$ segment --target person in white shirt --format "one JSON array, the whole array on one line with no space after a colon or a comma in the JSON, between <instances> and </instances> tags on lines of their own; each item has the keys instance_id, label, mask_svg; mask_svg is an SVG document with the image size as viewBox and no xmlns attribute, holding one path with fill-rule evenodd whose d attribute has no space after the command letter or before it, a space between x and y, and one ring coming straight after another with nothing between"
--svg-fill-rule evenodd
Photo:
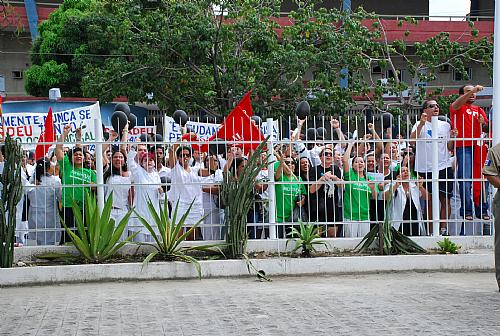
<instances>
[{"instance_id":1,"label":"person in white shirt","mask_svg":"<svg viewBox=\"0 0 500 336\"><path fill-rule=\"evenodd\" d=\"M189 163L192 156L192 148L189 146L174 144L169 150L167 166L171 169L171 187L168 193L168 198L171 203L173 212L178 203L178 207L177 218L181 218L188 210L191 205L191 207L185 221L185 231L203 219L204 215L202 196L202 185L208 178L199 176L198 169L191 167ZM194 229L191 234L186 238L192 240L196 239Z\"/></svg>"},{"instance_id":2,"label":"person in white shirt","mask_svg":"<svg viewBox=\"0 0 500 336\"><path fill-rule=\"evenodd\" d=\"M111 156L111 162L105 172L103 179L106 184L105 189L105 197L106 199L112 195L113 199L110 217L115 220L115 225L118 225L123 218L128 212L130 204L130 200L132 200L131 183L132 183L130 173L125 162L127 154L121 151L113 150ZM126 238L128 230L127 226L122 236L122 240Z\"/></svg>"},{"instance_id":3,"label":"person in white shirt","mask_svg":"<svg viewBox=\"0 0 500 336\"><path fill-rule=\"evenodd\" d=\"M31 182L34 186L27 188L26 193L30 201L30 206L28 216L28 225L29 229L28 236L28 243L36 242L36 245L55 245L59 242L61 234L59 220L58 204L61 199L61 193L62 191L60 178L49 173L51 166L49 158L41 158L36 164L34 174L32 177Z\"/></svg>"},{"instance_id":4,"label":"person in white shirt","mask_svg":"<svg viewBox=\"0 0 500 336\"><path fill-rule=\"evenodd\" d=\"M453 150L454 144L452 140L457 134L456 130L452 130L450 125L447 121L438 120L438 147L439 159L438 163L439 173L439 190L433 192L432 187L432 130L431 117L439 115L439 106L435 100L428 100L423 103L422 112L419 122L415 124L410 135L410 139L415 139L416 154L415 159L415 170L419 176L425 179L424 186L429 195L426 206L427 210L427 219L432 219L432 193L436 197L440 197L440 216L441 220L440 227L440 232L443 236L447 234L447 224L446 220L450 217L451 206L450 199L452 195L453 185L453 173L450 162L449 150ZM429 225L429 233L432 233L432 225Z\"/></svg>"},{"instance_id":5,"label":"person in white shirt","mask_svg":"<svg viewBox=\"0 0 500 336\"><path fill-rule=\"evenodd\" d=\"M218 240L222 239L223 227L223 217L224 211L221 207L219 195L220 189L220 185L223 181L223 174L217 154L210 154L205 157L203 164L208 175L202 188L203 192L202 199L205 218L204 223L201 229L202 235L204 240Z\"/></svg>"},{"instance_id":6,"label":"person in white shirt","mask_svg":"<svg viewBox=\"0 0 500 336\"><path fill-rule=\"evenodd\" d=\"M160 197L164 190L160 187L161 182L160 177L155 168L155 156L150 153L143 153L136 163L137 152L132 149L127 155L127 166L130 171L134 186L134 203L135 211L149 223L154 228L156 228L155 222L149 211L147 203L150 199L157 213L159 211ZM145 242L152 242L153 240L149 232L137 219L135 227L130 227L129 231L141 231L134 239L134 241Z\"/></svg>"},{"instance_id":7,"label":"person in white shirt","mask_svg":"<svg viewBox=\"0 0 500 336\"><path fill-rule=\"evenodd\" d=\"M389 219L395 229L400 231L404 234L414 236L421 235L425 235L425 227L423 221L422 211L420 205L420 197L426 197L427 194L421 181L411 180L408 166L403 166L397 179L386 185L384 189L384 195L386 200L393 199L386 211Z\"/></svg>"}]
</instances>

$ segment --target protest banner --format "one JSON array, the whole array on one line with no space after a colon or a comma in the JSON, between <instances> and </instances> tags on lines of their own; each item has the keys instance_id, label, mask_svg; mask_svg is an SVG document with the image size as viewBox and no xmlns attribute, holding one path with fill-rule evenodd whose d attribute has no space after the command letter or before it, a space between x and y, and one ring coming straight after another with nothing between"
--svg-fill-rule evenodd
<instances>
[{"instance_id":1,"label":"protest banner","mask_svg":"<svg viewBox=\"0 0 500 336\"><path fill-rule=\"evenodd\" d=\"M213 135L217 132L221 125L213 123L207 123L192 121L188 121L186 125L187 127L197 134L198 138L201 140L207 140ZM165 132L163 136L166 142L171 142L175 141L181 137L181 127L170 117L166 117L166 123ZM279 138L279 128L277 120L273 120L273 124L272 137L273 141L277 141ZM269 134L267 124L263 123L261 130L265 138Z\"/></svg>"},{"instance_id":2,"label":"protest banner","mask_svg":"<svg viewBox=\"0 0 500 336\"><path fill-rule=\"evenodd\" d=\"M0 136L3 137L3 130L12 137L20 142L24 149L30 150L35 149L36 145L44 127L45 121L48 115L48 111L44 113L39 112L13 113L4 113L0 130ZM100 111L98 102L96 104L53 113L54 129L57 136L60 135L65 125L70 124L73 130L79 127L83 127L82 136L82 142L89 142L95 141L95 132L94 122L99 119ZM68 141L75 142L75 133L70 133L68 137Z\"/></svg>"}]
</instances>

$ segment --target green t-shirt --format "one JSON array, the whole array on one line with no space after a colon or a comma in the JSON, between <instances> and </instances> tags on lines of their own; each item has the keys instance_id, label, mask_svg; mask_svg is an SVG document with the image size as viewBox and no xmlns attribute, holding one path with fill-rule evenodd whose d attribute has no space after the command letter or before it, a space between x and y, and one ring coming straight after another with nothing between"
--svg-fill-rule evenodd
<instances>
[{"instance_id":1,"label":"green t-shirt","mask_svg":"<svg viewBox=\"0 0 500 336\"><path fill-rule=\"evenodd\" d=\"M359 177L351 168L348 173L344 174L344 180L354 182L345 184L344 193L344 218L355 221L368 220L370 219L369 212L369 206L372 195L372 191L368 185L368 180L374 180L370 177L366 178ZM378 188L375 183L375 189L378 193Z\"/></svg>"},{"instance_id":2,"label":"green t-shirt","mask_svg":"<svg viewBox=\"0 0 500 336\"><path fill-rule=\"evenodd\" d=\"M58 161L61 171L61 179L63 187L62 192L62 201L63 207L72 207L72 200L74 200L81 206L83 205L84 193L90 191L90 187L87 186L83 187L70 187L73 185L96 183L96 174L93 170L85 168L75 168L69 160L68 156L66 154L63 160ZM63 186L68 185L67 188Z\"/></svg>"},{"instance_id":3,"label":"green t-shirt","mask_svg":"<svg viewBox=\"0 0 500 336\"><path fill-rule=\"evenodd\" d=\"M288 184L275 184L276 206L276 222L281 223L287 221L289 221L296 203L298 199L298 196L307 194L306 189L304 184L300 183L292 183ZM293 175L289 177L283 174L279 180L281 182L302 182L301 178ZM276 162L274 167L276 172L279 165L279 162Z\"/></svg>"}]
</instances>

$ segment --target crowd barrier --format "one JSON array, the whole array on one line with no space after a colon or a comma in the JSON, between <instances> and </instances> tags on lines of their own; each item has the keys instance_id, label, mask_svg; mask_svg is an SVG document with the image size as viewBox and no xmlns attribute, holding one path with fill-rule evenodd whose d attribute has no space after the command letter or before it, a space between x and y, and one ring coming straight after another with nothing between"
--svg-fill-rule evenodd
<instances>
[{"instance_id":1,"label":"crowd barrier","mask_svg":"<svg viewBox=\"0 0 500 336\"><path fill-rule=\"evenodd\" d=\"M147 198L173 209L179 200L179 212L183 213L194 199L186 227L205 217L190 240L223 240L227 229L224 219L228 211L221 199L220 191L225 178L240 179L255 147L264 139L267 143L262 158L268 162L256 177L253 188L254 201L247 214L249 239L287 239L291 229L301 221L316 224L322 237L362 237L375 225L386 221L408 236L453 235L489 236L493 234L491 204L495 190L487 182L481 172L491 140L486 126L483 133L473 138L455 137L448 117L444 115L429 119L421 134L411 137L422 116L394 116L363 111L358 115L310 118L302 121L294 117L263 121L255 119L246 125L235 119L225 124L225 134L210 132L196 135L196 122L182 131L188 135L181 136L182 128L178 126L180 139L170 139L166 135L173 125L154 125L162 136L143 136L141 142L128 142L126 137L111 132L111 139L81 143L77 146L96 148L94 152L83 151L83 164L87 171L74 173L75 161L57 159L54 147L50 150L44 162L29 164L30 153L23 159L24 197L18 206L16 240L25 245L58 245L66 240L60 221L71 221L71 203L62 199L86 189L104 195L105 200L113 191L113 207L111 216L118 220L132 207L137 211L130 217L125 235L139 230L136 241L152 241L137 217L137 213L149 218L145 209ZM75 142L54 142L73 153ZM463 141L471 142L472 152L465 152L458 144ZM174 144L182 149L168 167ZM96 167L99 161L115 167L109 171ZM467 160L457 160L457 155L467 155ZM72 174L72 181L63 174Z\"/></svg>"}]
</instances>

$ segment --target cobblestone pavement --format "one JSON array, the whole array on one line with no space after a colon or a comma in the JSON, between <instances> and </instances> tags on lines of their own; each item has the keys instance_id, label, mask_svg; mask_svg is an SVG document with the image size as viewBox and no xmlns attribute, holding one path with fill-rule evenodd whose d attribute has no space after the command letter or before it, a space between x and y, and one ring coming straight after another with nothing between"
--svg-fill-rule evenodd
<instances>
[{"instance_id":1,"label":"cobblestone pavement","mask_svg":"<svg viewBox=\"0 0 500 336\"><path fill-rule=\"evenodd\" d=\"M272 282L259 282L252 278L226 279L70 284L47 286L0 289L0 335L239 335L414 335L500 335L500 296L492 273L411 273L274 278Z\"/></svg>"}]
</instances>

